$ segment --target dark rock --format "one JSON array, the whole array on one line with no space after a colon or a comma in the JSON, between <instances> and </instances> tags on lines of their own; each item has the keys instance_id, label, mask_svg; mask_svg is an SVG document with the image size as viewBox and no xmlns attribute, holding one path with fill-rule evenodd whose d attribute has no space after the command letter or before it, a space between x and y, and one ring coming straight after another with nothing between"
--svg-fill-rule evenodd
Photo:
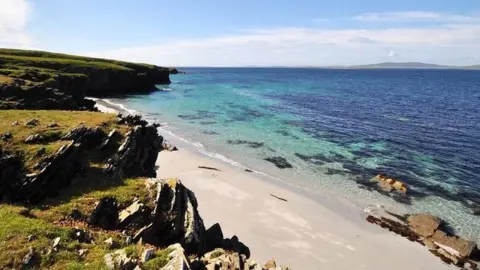
<instances>
[{"instance_id":1,"label":"dark rock","mask_svg":"<svg viewBox=\"0 0 480 270\"><path fill-rule=\"evenodd\" d=\"M43 148L38 149L36 153L34 154L34 158L40 158L42 156L46 153L46 149L45 147L41 147Z\"/></svg>"},{"instance_id":2,"label":"dark rock","mask_svg":"<svg viewBox=\"0 0 480 270\"><path fill-rule=\"evenodd\" d=\"M126 135L126 139L118 149L116 154L108 161L108 165L105 171L109 174L119 177L128 176L156 177L155 164L159 153L162 148L163 137L159 136L157 129L152 126L137 126Z\"/></svg>"},{"instance_id":3,"label":"dark rock","mask_svg":"<svg viewBox=\"0 0 480 270\"><path fill-rule=\"evenodd\" d=\"M85 147L88 149L92 149L102 144L105 137L105 133L98 127L92 129L84 126L80 126L73 129L68 133L62 137L62 140L71 140L77 143L81 143L83 147Z\"/></svg>"},{"instance_id":4,"label":"dark rock","mask_svg":"<svg viewBox=\"0 0 480 270\"><path fill-rule=\"evenodd\" d=\"M289 168L293 168L293 167L285 158L281 157L270 157L263 159L265 160L272 163L277 167L282 169Z\"/></svg>"},{"instance_id":5,"label":"dark rock","mask_svg":"<svg viewBox=\"0 0 480 270\"><path fill-rule=\"evenodd\" d=\"M31 135L26 138L24 142L28 144L34 144L41 143L45 141L45 138L41 135L37 133L32 135Z\"/></svg>"},{"instance_id":6,"label":"dark rock","mask_svg":"<svg viewBox=\"0 0 480 270\"><path fill-rule=\"evenodd\" d=\"M50 128L56 128L60 126L56 123L52 123L50 124L49 124L45 127Z\"/></svg>"},{"instance_id":7,"label":"dark rock","mask_svg":"<svg viewBox=\"0 0 480 270\"><path fill-rule=\"evenodd\" d=\"M253 172L253 170L247 169L244 170L247 172Z\"/></svg>"},{"instance_id":8,"label":"dark rock","mask_svg":"<svg viewBox=\"0 0 480 270\"><path fill-rule=\"evenodd\" d=\"M71 218L75 220L79 220L82 219L83 215L78 209L79 208L75 208L71 211L70 216Z\"/></svg>"},{"instance_id":9,"label":"dark rock","mask_svg":"<svg viewBox=\"0 0 480 270\"><path fill-rule=\"evenodd\" d=\"M143 120L141 115L129 115L123 116L122 114L118 114L117 117L118 118L117 123L120 124L132 126L145 126L149 123L145 120Z\"/></svg>"},{"instance_id":10,"label":"dark rock","mask_svg":"<svg viewBox=\"0 0 480 270\"><path fill-rule=\"evenodd\" d=\"M10 141L13 137L14 136L10 133L5 133L0 135L0 139L3 141Z\"/></svg>"},{"instance_id":11,"label":"dark rock","mask_svg":"<svg viewBox=\"0 0 480 270\"><path fill-rule=\"evenodd\" d=\"M95 208L91 214L87 221L89 225L93 225L105 229L112 229L116 227L118 219L118 212L117 203L115 199L111 197L106 197L97 202Z\"/></svg>"},{"instance_id":12,"label":"dark rock","mask_svg":"<svg viewBox=\"0 0 480 270\"><path fill-rule=\"evenodd\" d=\"M76 240L81 243L90 243L92 242L92 238L89 232L83 229L76 227L71 233L70 237L75 240Z\"/></svg>"},{"instance_id":13,"label":"dark rock","mask_svg":"<svg viewBox=\"0 0 480 270\"><path fill-rule=\"evenodd\" d=\"M112 237L111 237L107 239L103 242L107 247L109 249L113 249L118 247L119 246L118 243L115 242Z\"/></svg>"},{"instance_id":14,"label":"dark rock","mask_svg":"<svg viewBox=\"0 0 480 270\"><path fill-rule=\"evenodd\" d=\"M135 201L129 206L125 209L120 212L119 215L117 225L118 228L127 228L125 227L134 228L141 228L146 224L149 214L144 204L139 202L140 201Z\"/></svg>"},{"instance_id":15,"label":"dark rock","mask_svg":"<svg viewBox=\"0 0 480 270\"><path fill-rule=\"evenodd\" d=\"M250 250L246 245L239 241L238 237L237 236L234 236L230 239L225 239L224 242L224 249L233 251L237 253L245 255L248 259L250 256Z\"/></svg>"},{"instance_id":16,"label":"dark rock","mask_svg":"<svg viewBox=\"0 0 480 270\"><path fill-rule=\"evenodd\" d=\"M32 119L28 121L27 121L25 125L28 126L36 126L41 122L37 119Z\"/></svg>"},{"instance_id":17,"label":"dark rock","mask_svg":"<svg viewBox=\"0 0 480 270\"><path fill-rule=\"evenodd\" d=\"M116 129L113 129L107 136L107 138L103 141L99 147L99 149L103 149L110 145L111 142L118 133Z\"/></svg>"},{"instance_id":18,"label":"dark rock","mask_svg":"<svg viewBox=\"0 0 480 270\"><path fill-rule=\"evenodd\" d=\"M156 203L153 213L153 225L155 229L155 233L159 236L160 243L151 243L154 244L167 245L175 243L180 243L188 253L193 253L200 254L204 252L205 232L203 221L199 214L197 209L198 205L194 193L188 189L177 179L171 179L167 180L158 180L156 187L157 188ZM151 239L144 238L148 243Z\"/></svg>"},{"instance_id":19,"label":"dark rock","mask_svg":"<svg viewBox=\"0 0 480 270\"><path fill-rule=\"evenodd\" d=\"M150 224L146 226L145 226L137 231L134 236L133 239L134 242L138 242L142 239L148 239L148 242L155 243L161 242L158 240L158 236L156 235L156 231L154 226L152 225L154 224Z\"/></svg>"},{"instance_id":20,"label":"dark rock","mask_svg":"<svg viewBox=\"0 0 480 270\"><path fill-rule=\"evenodd\" d=\"M177 151L178 151L178 148L175 146L171 144L169 144L165 142L162 145L163 150L170 151L170 152Z\"/></svg>"},{"instance_id":21,"label":"dark rock","mask_svg":"<svg viewBox=\"0 0 480 270\"><path fill-rule=\"evenodd\" d=\"M224 238L222 230L219 224L217 223L213 225L205 232L206 248L206 250L209 251L213 250L217 248L223 247L224 243Z\"/></svg>"}]
</instances>

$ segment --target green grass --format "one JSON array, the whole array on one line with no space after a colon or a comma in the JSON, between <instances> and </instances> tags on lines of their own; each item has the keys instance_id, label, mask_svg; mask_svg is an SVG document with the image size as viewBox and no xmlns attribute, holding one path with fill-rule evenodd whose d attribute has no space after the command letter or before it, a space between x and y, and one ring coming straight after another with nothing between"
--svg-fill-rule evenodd
<instances>
[{"instance_id":1,"label":"green grass","mask_svg":"<svg viewBox=\"0 0 480 270\"><path fill-rule=\"evenodd\" d=\"M0 141L0 146L3 150L20 153L24 156L25 165L28 170L32 170L33 165L37 163L40 158L55 152L63 146L70 143L70 141L62 141L58 139L74 128L84 124L89 127L93 127L100 126L104 132L108 134L111 130L116 129L123 135L128 131L128 127L116 124L116 116L113 114L108 114L96 112L47 111L6 110L0 110L0 134L11 133L14 138L10 141ZM24 144L26 137L38 133L46 137L47 141L41 144ZM32 119L37 119L41 122L36 126L26 126L25 123ZM41 148L45 148L46 152L44 156L36 157L35 155ZM99 156L103 153L97 153L93 150L90 157L94 158ZM48 124L57 123L60 127L47 128ZM20 125L11 126L16 120ZM122 135L119 139L119 140L124 136Z\"/></svg>"},{"instance_id":2,"label":"green grass","mask_svg":"<svg viewBox=\"0 0 480 270\"><path fill-rule=\"evenodd\" d=\"M65 54L42 51L12 49L4 49L0 48L0 64L3 58L7 61L19 60L21 62L29 61L32 62L53 61L55 62L82 66L87 64L89 66L96 66L99 68L105 68L120 69L124 70L145 68L149 69L160 68L153 65L138 63L133 63L115 60L88 57Z\"/></svg>"},{"instance_id":3,"label":"green grass","mask_svg":"<svg viewBox=\"0 0 480 270\"><path fill-rule=\"evenodd\" d=\"M162 250L157 250L154 255L154 258L150 260L143 264L143 269L148 270L153 270L160 269L166 265L169 261L169 257L167 256L173 251L167 248Z\"/></svg>"}]
</instances>

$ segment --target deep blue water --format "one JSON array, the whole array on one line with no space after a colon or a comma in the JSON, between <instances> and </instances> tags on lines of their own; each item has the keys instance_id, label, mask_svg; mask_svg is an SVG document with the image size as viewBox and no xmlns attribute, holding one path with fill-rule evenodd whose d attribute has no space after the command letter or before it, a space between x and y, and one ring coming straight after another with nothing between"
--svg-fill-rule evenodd
<instances>
[{"instance_id":1,"label":"deep blue water","mask_svg":"<svg viewBox=\"0 0 480 270\"><path fill-rule=\"evenodd\" d=\"M455 70L347 70L267 68L192 68L183 70L189 74L172 76L172 85L162 87L166 90L146 96L134 96L121 100L115 100L150 117L167 123L166 128L193 142L200 142L209 152L215 152L256 170L263 171L303 187L321 190L326 188L355 201L403 205L409 211L429 211L453 223L453 227L469 237L478 237L480 230L480 212L480 192L480 72ZM395 193L383 193L369 180L379 173L385 173L406 182L409 188L406 196ZM279 169L263 159L274 156L283 157L293 165L293 169Z\"/></svg>"}]
</instances>

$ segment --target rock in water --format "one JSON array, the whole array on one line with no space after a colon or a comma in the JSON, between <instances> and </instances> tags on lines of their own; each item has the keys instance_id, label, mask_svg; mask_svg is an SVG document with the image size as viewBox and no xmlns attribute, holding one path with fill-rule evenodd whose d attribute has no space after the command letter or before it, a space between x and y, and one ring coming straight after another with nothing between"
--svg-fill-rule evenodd
<instances>
[{"instance_id":1,"label":"rock in water","mask_svg":"<svg viewBox=\"0 0 480 270\"><path fill-rule=\"evenodd\" d=\"M293 167L285 158L281 157L267 157L269 158L265 158L265 160L272 163L277 167L282 169L289 168L293 168Z\"/></svg>"},{"instance_id":2,"label":"rock in water","mask_svg":"<svg viewBox=\"0 0 480 270\"><path fill-rule=\"evenodd\" d=\"M431 215L425 214L415 214L417 215L413 215L409 216L407 220L408 224L412 231L423 237L428 237L433 235L435 231L439 228L441 222L438 218Z\"/></svg>"},{"instance_id":3,"label":"rock in water","mask_svg":"<svg viewBox=\"0 0 480 270\"><path fill-rule=\"evenodd\" d=\"M204 250L204 241L205 227L197 209L198 205L194 193L188 189L177 179L171 179L167 180L158 180L156 187L157 187L156 204L152 214L153 216L153 226L160 240L161 244L166 245L176 243L180 243L188 253L194 253L201 254ZM143 239L148 242L150 239Z\"/></svg>"}]
</instances>

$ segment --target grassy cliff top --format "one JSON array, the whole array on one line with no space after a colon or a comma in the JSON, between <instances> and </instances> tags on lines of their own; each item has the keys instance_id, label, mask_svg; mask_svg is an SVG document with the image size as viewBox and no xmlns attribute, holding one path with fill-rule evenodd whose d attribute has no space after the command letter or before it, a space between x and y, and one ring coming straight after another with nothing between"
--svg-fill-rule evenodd
<instances>
[{"instance_id":1,"label":"grassy cliff top","mask_svg":"<svg viewBox=\"0 0 480 270\"><path fill-rule=\"evenodd\" d=\"M10 133L13 137L9 140L0 140L0 149L6 151L19 153L24 157L26 169L33 172L33 166L41 159L48 155L55 153L61 147L70 143L69 141L59 139L67 134L70 130L81 125L93 128L99 125L106 134L115 128L123 138L129 127L117 124L115 115L96 112L47 111L15 110L0 110L0 117L2 120L0 123L0 134ZM25 143L27 137L36 134L41 134L46 140L41 143ZM26 122L36 118L39 122L36 126L27 126ZM55 122L56 127L47 127ZM39 151L45 152L39 156Z\"/></svg>"},{"instance_id":2,"label":"grassy cliff top","mask_svg":"<svg viewBox=\"0 0 480 270\"><path fill-rule=\"evenodd\" d=\"M123 70L146 69L151 69L160 68L153 65L126 62L122 61L104 59L72 55L42 51L11 49L4 49L0 48L0 63L26 66L45 65L54 64L76 66L80 67L84 66L101 68Z\"/></svg>"}]
</instances>

